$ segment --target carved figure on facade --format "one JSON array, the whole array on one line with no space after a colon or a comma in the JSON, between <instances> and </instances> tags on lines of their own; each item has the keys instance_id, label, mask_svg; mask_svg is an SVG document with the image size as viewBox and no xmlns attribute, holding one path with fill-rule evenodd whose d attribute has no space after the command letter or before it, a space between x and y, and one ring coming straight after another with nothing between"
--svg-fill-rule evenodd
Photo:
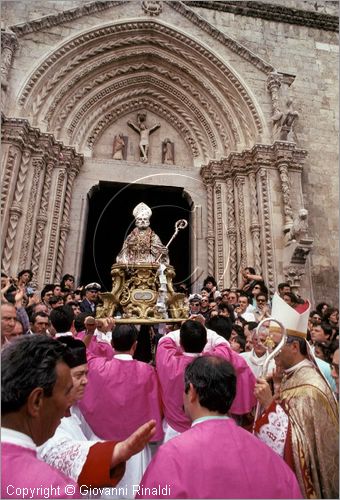
<instances>
[{"instance_id":1,"label":"carved figure on facade","mask_svg":"<svg viewBox=\"0 0 340 500\"><path fill-rule=\"evenodd\" d=\"M294 130L295 124L299 116L299 113L293 109L293 101L291 98L287 100L286 106L287 104L286 112L282 120L281 135L280 139L287 141L296 142L296 135Z\"/></svg>"},{"instance_id":2,"label":"carved figure on facade","mask_svg":"<svg viewBox=\"0 0 340 500\"><path fill-rule=\"evenodd\" d=\"M123 134L119 132L119 134L114 136L113 143L113 147L112 158L117 160L121 160L126 159L126 154L127 138L124 138Z\"/></svg>"},{"instance_id":3,"label":"carved figure on facade","mask_svg":"<svg viewBox=\"0 0 340 500\"><path fill-rule=\"evenodd\" d=\"M297 111L293 109L293 101L290 97L286 103L286 111L282 112L277 106L271 118L273 125L273 140L281 140L285 141L296 142L296 136L294 128L299 115Z\"/></svg>"},{"instance_id":4,"label":"carved figure on facade","mask_svg":"<svg viewBox=\"0 0 340 500\"><path fill-rule=\"evenodd\" d=\"M308 211L302 207L298 212L297 216L294 218L292 226L287 234L287 242L283 254L283 267L285 275L289 278L291 283L294 283L295 291L299 288L302 275L305 273L305 269L307 258L313 247L313 238L308 236Z\"/></svg>"},{"instance_id":5,"label":"carved figure on facade","mask_svg":"<svg viewBox=\"0 0 340 500\"><path fill-rule=\"evenodd\" d=\"M174 164L174 143L168 138L167 138L163 141L162 146L162 163L167 164Z\"/></svg>"},{"instance_id":6,"label":"carved figure on facade","mask_svg":"<svg viewBox=\"0 0 340 500\"><path fill-rule=\"evenodd\" d=\"M141 3L143 11L147 14L151 15L152 16L156 15L155 16L159 15L162 11L162 2L159 0L142 0Z\"/></svg>"},{"instance_id":7,"label":"carved figure on facade","mask_svg":"<svg viewBox=\"0 0 340 500\"><path fill-rule=\"evenodd\" d=\"M292 226L288 234L288 241L299 241L308 237L308 210L303 208L298 211L298 215L294 218Z\"/></svg>"},{"instance_id":8,"label":"carved figure on facade","mask_svg":"<svg viewBox=\"0 0 340 500\"><path fill-rule=\"evenodd\" d=\"M139 203L133 211L133 215L135 218L135 229L129 234L125 240L122 248L116 259L117 264L125 264L129 265L153 263L161 262L159 263L169 264L168 250L162 243L160 239L154 231L150 227L150 219L152 212L150 208L144 203Z\"/></svg>"},{"instance_id":9,"label":"carved figure on facade","mask_svg":"<svg viewBox=\"0 0 340 500\"><path fill-rule=\"evenodd\" d=\"M149 139L150 134L160 127L159 122L151 127L147 127L146 122L146 113L138 113L137 116L137 124L130 121L127 122L128 125L140 134L140 138L139 147L141 155L141 159L144 163L148 161Z\"/></svg>"}]
</instances>

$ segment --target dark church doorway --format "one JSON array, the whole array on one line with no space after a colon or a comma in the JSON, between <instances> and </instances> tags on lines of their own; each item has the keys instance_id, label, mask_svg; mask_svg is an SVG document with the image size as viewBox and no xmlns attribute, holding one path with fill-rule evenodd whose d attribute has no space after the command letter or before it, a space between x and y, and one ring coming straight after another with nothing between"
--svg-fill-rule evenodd
<instances>
[{"instance_id":1,"label":"dark church doorway","mask_svg":"<svg viewBox=\"0 0 340 500\"><path fill-rule=\"evenodd\" d=\"M190 276L190 234L191 210L189 202L183 188L134 184L128 184L101 181L98 185L94 186L88 194L89 209L80 281L82 285L95 281L101 284L103 291L110 291L112 287L110 271L127 235L134 227L133 209L140 202L146 203L152 210L151 222L150 226L158 235L165 246L175 230L175 222L180 219L185 219L189 222L187 228L179 232L174 241L170 244L169 251L170 262L176 270L175 284L185 281L189 286Z\"/></svg>"}]
</instances>

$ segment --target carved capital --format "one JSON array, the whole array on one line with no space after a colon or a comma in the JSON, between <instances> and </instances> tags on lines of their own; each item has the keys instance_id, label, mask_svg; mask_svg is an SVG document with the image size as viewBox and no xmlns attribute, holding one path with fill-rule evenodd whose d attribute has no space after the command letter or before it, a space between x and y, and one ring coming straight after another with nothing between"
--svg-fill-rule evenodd
<instances>
[{"instance_id":1,"label":"carved capital","mask_svg":"<svg viewBox=\"0 0 340 500\"><path fill-rule=\"evenodd\" d=\"M2 53L5 49L9 49L12 53L17 49L18 45L17 37L15 33L10 31L5 31L1 30L1 49Z\"/></svg>"},{"instance_id":2,"label":"carved capital","mask_svg":"<svg viewBox=\"0 0 340 500\"><path fill-rule=\"evenodd\" d=\"M41 169L43 168L45 163L43 159L44 158L34 157L32 159L32 166L37 169Z\"/></svg>"},{"instance_id":3,"label":"carved capital","mask_svg":"<svg viewBox=\"0 0 340 500\"><path fill-rule=\"evenodd\" d=\"M291 266L290 266L284 270L284 274L286 278L286 280L290 285L293 292L295 292L300 288L301 284L301 280L303 276L305 273L305 266L293 265Z\"/></svg>"}]
</instances>

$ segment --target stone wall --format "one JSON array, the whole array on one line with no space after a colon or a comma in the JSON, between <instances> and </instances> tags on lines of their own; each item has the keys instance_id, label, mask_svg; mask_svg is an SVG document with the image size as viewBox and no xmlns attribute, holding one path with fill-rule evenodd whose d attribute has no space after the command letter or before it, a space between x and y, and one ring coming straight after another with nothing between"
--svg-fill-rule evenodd
<instances>
[{"instance_id":1,"label":"stone wall","mask_svg":"<svg viewBox=\"0 0 340 500\"><path fill-rule=\"evenodd\" d=\"M308 150L308 157L303 173L303 189L305 205L309 212L310 233L314 238L314 249L311 255L311 269L314 297L315 302L328 299L331 303L337 303L338 299L339 226L338 211L339 192L338 159L339 144L338 139L339 107L338 77L339 59L338 33L305 27L268 21L258 18L241 16L195 7L195 11L222 31L240 42L281 71L296 75L294 83L290 90L294 98L295 106L300 115L296 130L299 147ZM298 8L303 2L289 2Z\"/></svg>"}]
</instances>

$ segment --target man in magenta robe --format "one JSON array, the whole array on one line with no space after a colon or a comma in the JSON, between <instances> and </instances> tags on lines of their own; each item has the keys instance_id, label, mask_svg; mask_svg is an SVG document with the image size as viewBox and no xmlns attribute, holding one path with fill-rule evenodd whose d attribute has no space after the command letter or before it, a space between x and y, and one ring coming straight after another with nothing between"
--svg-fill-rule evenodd
<instances>
[{"instance_id":1,"label":"man in magenta robe","mask_svg":"<svg viewBox=\"0 0 340 500\"><path fill-rule=\"evenodd\" d=\"M191 422L188 416L184 414L183 407L184 375L185 368L195 357L206 354L217 355L223 357L233 365L237 376L237 385L236 396L230 410L233 415L242 415L250 412L257 402L254 396L255 377L242 357L231 349L227 340L211 330L207 330L199 321L188 320L182 324L181 329L170 333L159 340L156 356L156 363L157 375L160 383L162 400L165 418L165 441L191 427Z\"/></svg>"},{"instance_id":2,"label":"man in magenta robe","mask_svg":"<svg viewBox=\"0 0 340 500\"><path fill-rule=\"evenodd\" d=\"M1 452L2 464L1 498L81 498L77 484L60 472L37 458L36 448L52 436L69 406L72 384L69 365L70 361L68 350L61 344L50 338L34 335L21 338L6 346L1 354L2 394L1 402L2 426L1 438L2 442Z\"/></svg>"},{"instance_id":3,"label":"man in magenta robe","mask_svg":"<svg viewBox=\"0 0 340 500\"><path fill-rule=\"evenodd\" d=\"M135 488L136 498L253 498L302 498L298 483L294 474L287 464L273 451L248 432L238 426L227 415L236 393L236 379L234 370L229 362L217 356L200 356L187 366L185 372L185 392L183 397L185 410L192 421L192 427L160 447L146 471L139 486Z\"/></svg>"},{"instance_id":4,"label":"man in magenta robe","mask_svg":"<svg viewBox=\"0 0 340 500\"><path fill-rule=\"evenodd\" d=\"M132 359L137 343L137 328L133 325L118 325L112 335L112 343L115 353L112 360L94 356L92 352L88 354L88 384L83 398L79 406L86 420L98 437L102 439L120 441L125 439L142 425L152 419L156 421L156 430L153 440L158 441L163 438L161 408L158 384L155 370L151 365ZM88 343L88 334L84 339L84 344Z\"/></svg>"}]
</instances>

